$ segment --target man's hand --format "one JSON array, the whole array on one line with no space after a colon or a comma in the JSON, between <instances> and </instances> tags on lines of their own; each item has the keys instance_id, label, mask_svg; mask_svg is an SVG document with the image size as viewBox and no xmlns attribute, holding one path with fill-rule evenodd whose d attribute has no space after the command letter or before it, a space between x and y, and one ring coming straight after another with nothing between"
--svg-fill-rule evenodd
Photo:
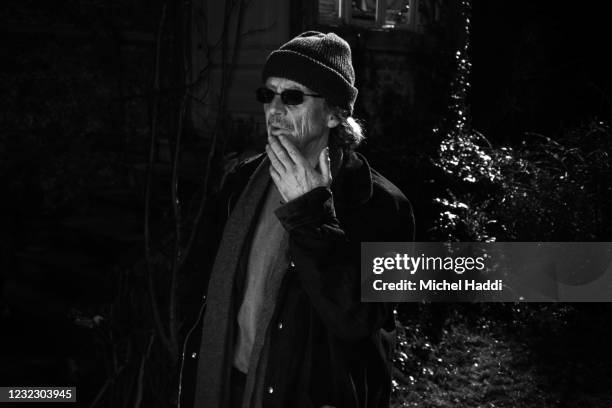
<instances>
[{"instance_id":1,"label":"man's hand","mask_svg":"<svg viewBox=\"0 0 612 408\"><path fill-rule=\"evenodd\" d=\"M315 169L291 142L289 139L282 135L277 137L272 135L268 139L269 144L266 147L266 152L271 162L270 171L271 176L283 199L286 202L293 200L314 189L322 186L326 187L330 185L332 179L330 167L329 148L324 148L319 156L319 162L320 172Z\"/></svg>"}]
</instances>

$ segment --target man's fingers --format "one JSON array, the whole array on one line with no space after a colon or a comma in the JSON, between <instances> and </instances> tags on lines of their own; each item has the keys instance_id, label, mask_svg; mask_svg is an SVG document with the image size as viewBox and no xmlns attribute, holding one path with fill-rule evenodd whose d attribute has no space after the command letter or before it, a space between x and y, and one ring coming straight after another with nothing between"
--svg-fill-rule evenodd
<instances>
[{"instance_id":1,"label":"man's fingers","mask_svg":"<svg viewBox=\"0 0 612 408\"><path fill-rule=\"evenodd\" d=\"M278 139L289 155L293 161L297 164L303 164L307 161L300 152L288 138L282 135L279 135Z\"/></svg>"},{"instance_id":2,"label":"man's fingers","mask_svg":"<svg viewBox=\"0 0 612 408\"><path fill-rule=\"evenodd\" d=\"M278 185L278 181L281 179L280 174L272 165L270 166L269 167L269 172L274 182Z\"/></svg>"},{"instance_id":3,"label":"man's fingers","mask_svg":"<svg viewBox=\"0 0 612 408\"><path fill-rule=\"evenodd\" d=\"M322 176L326 183L329 183L331 180L331 168L330 163L329 148L327 147L322 150L319 156L319 168L320 166Z\"/></svg>"},{"instance_id":4,"label":"man's fingers","mask_svg":"<svg viewBox=\"0 0 612 408\"><path fill-rule=\"evenodd\" d=\"M269 169L270 174L273 181L284 202L288 202L289 198L284 194L284 189L281 188L282 179L278 171L272 166L270 166Z\"/></svg>"},{"instance_id":5,"label":"man's fingers","mask_svg":"<svg viewBox=\"0 0 612 408\"><path fill-rule=\"evenodd\" d=\"M283 164L284 168L289 168L295 164L292 158L290 157L285 148L279 141L277 137L270 135L268 139L269 144L279 161Z\"/></svg>"},{"instance_id":6,"label":"man's fingers","mask_svg":"<svg viewBox=\"0 0 612 408\"><path fill-rule=\"evenodd\" d=\"M272 165L277 171L279 173L285 172L286 170L285 166L283 164L278 158L276 154L270 145L266 145L265 149L268 156Z\"/></svg>"}]
</instances>

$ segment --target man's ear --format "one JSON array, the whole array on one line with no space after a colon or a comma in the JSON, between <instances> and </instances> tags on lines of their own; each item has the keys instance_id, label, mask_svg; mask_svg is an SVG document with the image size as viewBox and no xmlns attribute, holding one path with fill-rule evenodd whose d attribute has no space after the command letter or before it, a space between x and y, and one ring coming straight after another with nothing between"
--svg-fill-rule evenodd
<instances>
[{"instance_id":1,"label":"man's ear","mask_svg":"<svg viewBox=\"0 0 612 408\"><path fill-rule=\"evenodd\" d=\"M331 129L337 127L340 123L340 121L336 114L330 113L329 112L327 119L327 127Z\"/></svg>"}]
</instances>

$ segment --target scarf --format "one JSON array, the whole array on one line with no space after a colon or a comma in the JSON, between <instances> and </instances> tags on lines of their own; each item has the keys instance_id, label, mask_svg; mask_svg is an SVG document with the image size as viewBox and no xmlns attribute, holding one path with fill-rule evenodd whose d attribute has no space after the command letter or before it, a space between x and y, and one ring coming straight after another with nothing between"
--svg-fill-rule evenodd
<instances>
[{"instance_id":1,"label":"scarf","mask_svg":"<svg viewBox=\"0 0 612 408\"><path fill-rule=\"evenodd\" d=\"M254 172L241 195L226 224L209 281L207 299L207 308L202 327L202 337L199 353L194 404L194 408L207 408L226 407L229 403L228 387L230 379L233 355L234 335L234 327L236 319L234 283L241 256L249 251L244 251L248 242L249 233L258 220L258 209L266 197L267 187L271 181L268 170L269 162L266 157ZM267 351L265 347L266 332L276 306L276 296L265 299L260 312L258 327L250 360L243 399L243 407L260 406L261 396ZM278 256L270 276L273 277L267 284L273 294L277 292L288 263L287 256ZM286 254L288 250L288 239L286 234L281 247L281 254Z\"/></svg>"}]
</instances>

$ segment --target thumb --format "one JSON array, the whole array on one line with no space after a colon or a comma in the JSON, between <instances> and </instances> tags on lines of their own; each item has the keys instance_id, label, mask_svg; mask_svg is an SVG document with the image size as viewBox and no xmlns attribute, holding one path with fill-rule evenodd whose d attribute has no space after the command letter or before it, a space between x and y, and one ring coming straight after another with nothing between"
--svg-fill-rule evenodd
<instances>
[{"instance_id":1,"label":"thumb","mask_svg":"<svg viewBox=\"0 0 612 408\"><path fill-rule=\"evenodd\" d=\"M332 179L331 174L330 164L329 147L324 148L319 155L319 165L323 178L328 185L330 184Z\"/></svg>"}]
</instances>

